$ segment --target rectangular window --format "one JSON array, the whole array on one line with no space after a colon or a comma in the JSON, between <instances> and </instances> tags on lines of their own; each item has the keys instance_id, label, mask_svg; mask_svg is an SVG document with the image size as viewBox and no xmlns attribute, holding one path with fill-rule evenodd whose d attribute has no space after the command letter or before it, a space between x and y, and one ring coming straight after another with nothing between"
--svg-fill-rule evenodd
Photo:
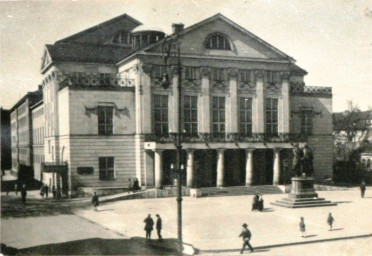
<instances>
[{"instance_id":1,"label":"rectangular window","mask_svg":"<svg viewBox=\"0 0 372 256\"><path fill-rule=\"evenodd\" d=\"M109 73L99 73L99 78L101 87L102 86L110 86L111 82L110 83L111 79L111 74Z\"/></svg>"},{"instance_id":2,"label":"rectangular window","mask_svg":"<svg viewBox=\"0 0 372 256\"><path fill-rule=\"evenodd\" d=\"M278 99L274 98L267 98L266 101L266 133L270 135L277 135L278 133Z\"/></svg>"},{"instance_id":3,"label":"rectangular window","mask_svg":"<svg viewBox=\"0 0 372 256\"><path fill-rule=\"evenodd\" d=\"M311 135L312 134L313 124L313 111L311 110L301 110L301 134Z\"/></svg>"},{"instance_id":4,"label":"rectangular window","mask_svg":"<svg viewBox=\"0 0 372 256\"><path fill-rule=\"evenodd\" d=\"M197 96L185 96L184 99L184 128L187 134L196 135L198 132L198 121L197 114L198 116L197 101Z\"/></svg>"},{"instance_id":5,"label":"rectangular window","mask_svg":"<svg viewBox=\"0 0 372 256\"><path fill-rule=\"evenodd\" d=\"M248 83L249 82L254 82L254 78L253 71L251 70L239 70L240 80L242 82Z\"/></svg>"},{"instance_id":6,"label":"rectangular window","mask_svg":"<svg viewBox=\"0 0 372 256\"><path fill-rule=\"evenodd\" d=\"M80 84L84 83L83 82L84 76L85 78L85 73L83 72L73 72L72 71L71 76L73 83Z\"/></svg>"},{"instance_id":7,"label":"rectangular window","mask_svg":"<svg viewBox=\"0 0 372 256\"><path fill-rule=\"evenodd\" d=\"M268 83L276 83L274 84L280 83L280 72L276 71L267 71L266 75L268 76L266 78Z\"/></svg>"},{"instance_id":8,"label":"rectangular window","mask_svg":"<svg viewBox=\"0 0 372 256\"><path fill-rule=\"evenodd\" d=\"M199 68L195 67L185 67L184 69L185 79L190 80L194 80L199 79Z\"/></svg>"},{"instance_id":9,"label":"rectangular window","mask_svg":"<svg viewBox=\"0 0 372 256\"><path fill-rule=\"evenodd\" d=\"M251 136L252 134L252 98L240 97L239 114L239 128L240 134L244 135L245 136Z\"/></svg>"},{"instance_id":10,"label":"rectangular window","mask_svg":"<svg viewBox=\"0 0 372 256\"><path fill-rule=\"evenodd\" d=\"M98 106L98 131L99 135L112 135L113 133L113 107L109 106Z\"/></svg>"},{"instance_id":11,"label":"rectangular window","mask_svg":"<svg viewBox=\"0 0 372 256\"><path fill-rule=\"evenodd\" d=\"M115 178L114 171L114 157L99 157L99 179L102 180L112 180Z\"/></svg>"},{"instance_id":12,"label":"rectangular window","mask_svg":"<svg viewBox=\"0 0 372 256\"><path fill-rule=\"evenodd\" d=\"M212 80L219 81L224 81L226 77L225 74L225 70L222 68L212 68L211 71Z\"/></svg>"},{"instance_id":13,"label":"rectangular window","mask_svg":"<svg viewBox=\"0 0 372 256\"><path fill-rule=\"evenodd\" d=\"M155 134L158 135L163 135L168 134L169 130L168 129L168 96L166 95L154 95L154 120Z\"/></svg>"},{"instance_id":14,"label":"rectangular window","mask_svg":"<svg viewBox=\"0 0 372 256\"><path fill-rule=\"evenodd\" d=\"M225 97L213 97L212 102L212 118L213 132L214 134L218 134L225 133Z\"/></svg>"}]
</instances>

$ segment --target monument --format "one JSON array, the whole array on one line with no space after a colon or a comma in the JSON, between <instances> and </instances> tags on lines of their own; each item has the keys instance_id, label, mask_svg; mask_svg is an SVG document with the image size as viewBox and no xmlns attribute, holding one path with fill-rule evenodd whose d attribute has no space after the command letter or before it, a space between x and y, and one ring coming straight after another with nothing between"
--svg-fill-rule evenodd
<instances>
[{"instance_id":1,"label":"monument","mask_svg":"<svg viewBox=\"0 0 372 256\"><path fill-rule=\"evenodd\" d=\"M328 201L323 198L319 198L317 194L314 189L314 180L312 176L314 171L313 166L313 159L314 159L312 151L307 144L301 151L298 144L294 144L293 153L292 169L296 176L291 178L291 190L287 198L284 198L273 203L270 203L273 205L290 208L320 207L321 206L334 206L338 204Z\"/></svg>"}]
</instances>

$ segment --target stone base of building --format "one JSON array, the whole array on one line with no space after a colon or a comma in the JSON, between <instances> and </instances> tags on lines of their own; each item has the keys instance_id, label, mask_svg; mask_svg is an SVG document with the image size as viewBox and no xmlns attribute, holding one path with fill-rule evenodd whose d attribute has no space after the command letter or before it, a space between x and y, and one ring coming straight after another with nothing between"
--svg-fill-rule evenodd
<instances>
[{"instance_id":1,"label":"stone base of building","mask_svg":"<svg viewBox=\"0 0 372 256\"><path fill-rule=\"evenodd\" d=\"M338 204L328 201L323 198L319 198L317 194L314 189L314 179L311 177L295 177L290 180L292 180L292 185L291 190L287 198L284 198L273 203L270 203L273 205L290 208L298 208L313 207L330 206L334 206Z\"/></svg>"}]
</instances>

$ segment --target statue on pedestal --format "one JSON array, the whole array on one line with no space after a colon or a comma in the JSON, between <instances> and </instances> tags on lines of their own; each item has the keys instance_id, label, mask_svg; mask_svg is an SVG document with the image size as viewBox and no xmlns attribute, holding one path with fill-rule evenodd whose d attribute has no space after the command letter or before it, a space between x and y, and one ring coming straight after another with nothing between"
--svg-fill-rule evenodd
<instances>
[{"instance_id":1,"label":"statue on pedestal","mask_svg":"<svg viewBox=\"0 0 372 256\"><path fill-rule=\"evenodd\" d=\"M314 171L313 164L313 160L314 158L313 153L309 146L306 144L302 150L303 154L303 162L302 160L303 168L302 166L303 171L306 175L307 176L313 176Z\"/></svg>"},{"instance_id":2,"label":"statue on pedestal","mask_svg":"<svg viewBox=\"0 0 372 256\"><path fill-rule=\"evenodd\" d=\"M302 163L303 153L301 149L299 147L299 143L295 144L292 153L293 151L293 158L292 165L292 169L297 177L301 176L302 168Z\"/></svg>"}]
</instances>

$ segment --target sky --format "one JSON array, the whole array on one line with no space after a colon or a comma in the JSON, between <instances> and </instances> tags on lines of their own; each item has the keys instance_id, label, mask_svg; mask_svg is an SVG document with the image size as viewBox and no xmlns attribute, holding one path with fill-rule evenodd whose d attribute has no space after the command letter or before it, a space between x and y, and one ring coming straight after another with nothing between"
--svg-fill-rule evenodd
<instances>
[{"instance_id":1,"label":"sky","mask_svg":"<svg viewBox=\"0 0 372 256\"><path fill-rule=\"evenodd\" d=\"M333 112L344 111L347 107L347 101L351 100L363 110L369 109L372 105L372 1L368 0L240 0L127 0L80 0L0 1L0 106L10 108L29 91L35 91L42 80L40 72L41 59L45 44L49 44L125 13L145 24L162 28L168 35L171 31L171 24L181 22L187 27L211 16L220 13L295 59L297 64L309 72L304 81L309 86L329 86L333 88Z\"/></svg>"}]
</instances>

